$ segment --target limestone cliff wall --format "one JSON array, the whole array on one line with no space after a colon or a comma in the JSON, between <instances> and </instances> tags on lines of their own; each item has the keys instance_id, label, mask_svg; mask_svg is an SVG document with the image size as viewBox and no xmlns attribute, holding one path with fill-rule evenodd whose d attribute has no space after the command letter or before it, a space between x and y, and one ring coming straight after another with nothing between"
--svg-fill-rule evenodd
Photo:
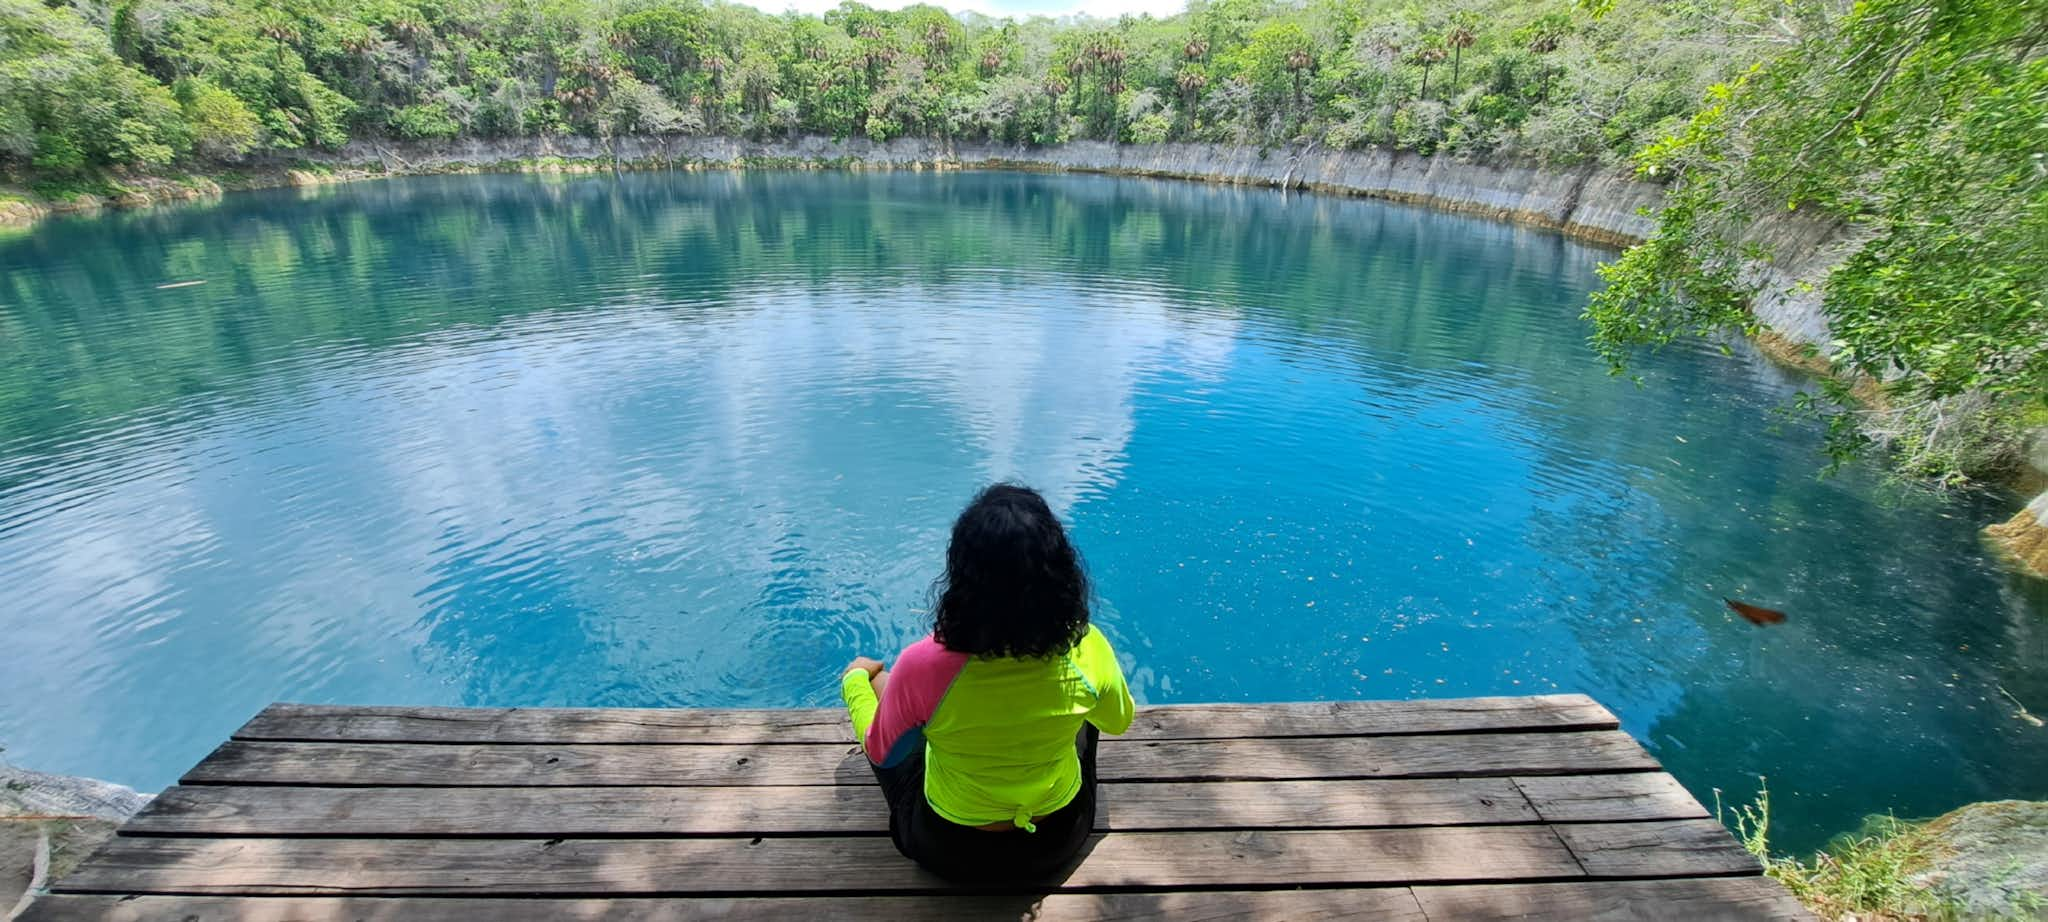
<instances>
[{"instance_id":1,"label":"limestone cliff wall","mask_svg":"<svg viewBox=\"0 0 2048 922\"><path fill-rule=\"evenodd\" d=\"M1600 166L1554 169L1522 163L1435 157L1385 150L1341 151L1318 147L1261 149L1256 147L1203 144L1118 145L1101 142L1076 142L1051 148L910 139L883 142L815 138L754 142L725 138L620 138L608 143L578 137L420 144L360 143L315 158L339 165L376 162L392 172L424 172L550 158L672 162L714 165L783 161L879 168L1010 167L1173 177L1387 198L1534 223L1619 245L1641 239L1655 223L1637 210L1656 208L1662 188Z\"/></svg>"},{"instance_id":2,"label":"limestone cliff wall","mask_svg":"<svg viewBox=\"0 0 2048 922\"><path fill-rule=\"evenodd\" d=\"M1377 197L1546 226L1605 243L1623 245L1639 241L1653 230L1663 188L1606 166L1544 167L1524 162L1431 156L1385 149L1337 150L1313 145L1279 148L1208 144L1115 144L1088 141L1041 147L904 139L887 142L813 137L759 142L727 138L621 138L608 142L582 137L408 143L362 142L316 158L340 165L375 162L391 173L430 172L550 158L727 165L766 161L871 168L1009 167L1155 176L1307 189L1325 193ZM1828 350L1829 335L1818 292L1827 272L1854 246L1854 238L1839 224L1792 213L1758 222L1750 236L1776 256L1751 267L1748 278L1760 289L1754 308L1760 320L1795 343Z\"/></svg>"},{"instance_id":3,"label":"limestone cliff wall","mask_svg":"<svg viewBox=\"0 0 2048 922\"><path fill-rule=\"evenodd\" d=\"M1773 256L1769 261L1750 263L1742 278L1756 287L1750 310L1766 326L1797 345L1813 345L1823 356L1834 352L1827 319L1822 307L1821 290L1831 270L1855 252L1863 241L1861 235L1834 219L1820 219L1807 214L1786 212L1757 221L1744 236L1742 243L1757 245Z\"/></svg>"}]
</instances>

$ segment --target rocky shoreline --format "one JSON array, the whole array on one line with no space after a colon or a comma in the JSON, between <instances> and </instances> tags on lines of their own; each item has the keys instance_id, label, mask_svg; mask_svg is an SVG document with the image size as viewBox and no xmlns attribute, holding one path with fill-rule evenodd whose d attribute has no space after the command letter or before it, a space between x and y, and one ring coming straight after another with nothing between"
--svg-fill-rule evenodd
<instances>
[{"instance_id":1,"label":"rocky shoreline","mask_svg":"<svg viewBox=\"0 0 2048 922\"><path fill-rule=\"evenodd\" d=\"M1969 919L2025 919L2048 911L2048 802L2007 800L1972 803L1919 826L1915 833L1923 842L1920 855L1907 880Z\"/></svg>"},{"instance_id":2,"label":"rocky shoreline","mask_svg":"<svg viewBox=\"0 0 2048 922\"><path fill-rule=\"evenodd\" d=\"M26 770L0 763L0 918L14 918L48 882L66 874L110 836L118 826L145 806L151 798L126 787L96 780Z\"/></svg>"}]
</instances>

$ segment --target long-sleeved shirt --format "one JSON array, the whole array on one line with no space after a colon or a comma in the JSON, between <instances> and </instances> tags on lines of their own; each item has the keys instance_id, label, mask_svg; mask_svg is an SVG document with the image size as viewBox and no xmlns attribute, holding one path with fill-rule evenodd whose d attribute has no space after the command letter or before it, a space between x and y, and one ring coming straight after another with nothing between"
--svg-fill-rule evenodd
<instances>
[{"instance_id":1,"label":"long-sleeved shirt","mask_svg":"<svg viewBox=\"0 0 2048 922\"><path fill-rule=\"evenodd\" d=\"M854 729L870 761L891 768L920 749L925 753L925 798L938 815L954 823L977 826L1006 821L1035 832L1032 819L1063 808L1078 794L1082 780L1075 740L1084 720L1112 736L1127 730L1134 716L1134 703L1109 641L1092 625L1078 644L1064 654L1028 659L979 657L950 651L928 636L902 651L878 700L866 671L852 668L842 676L842 691Z\"/></svg>"}]
</instances>

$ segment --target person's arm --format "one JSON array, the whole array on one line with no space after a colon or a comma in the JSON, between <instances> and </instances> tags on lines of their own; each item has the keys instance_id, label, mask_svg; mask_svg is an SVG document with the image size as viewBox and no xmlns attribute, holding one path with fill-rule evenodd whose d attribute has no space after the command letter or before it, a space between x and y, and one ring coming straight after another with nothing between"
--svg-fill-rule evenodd
<instances>
[{"instance_id":1,"label":"person's arm","mask_svg":"<svg viewBox=\"0 0 2048 922\"><path fill-rule=\"evenodd\" d=\"M948 651L928 637L906 649L889 672L880 696L875 694L869 671L850 668L842 677L842 691L857 734L870 761L885 768L896 765L923 746L922 728L930 721L946 691L969 657Z\"/></svg>"},{"instance_id":2,"label":"person's arm","mask_svg":"<svg viewBox=\"0 0 2048 922\"><path fill-rule=\"evenodd\" d=\"M845 669L841 679L841 696L847 707L856 739L864 741L879 709L880 699L873 687L873 677L884 668L880 662L864 657L858 657Z\"/></svg>"},{"instance_id":3,"label":"person's arm","mask_svg":"<svg viewBox=\"0 0 2048 922\"><path fill-rule=\"evenodd\" d=\"M1120 735L1128 729L1134 718L1135 706L1124 675L1109 642L1099 630L1092 625L1075 651L1075 662L1096 692L1097 701L1084 718L1102 732L1112 735Z\"/></svg>"}]
</instances>

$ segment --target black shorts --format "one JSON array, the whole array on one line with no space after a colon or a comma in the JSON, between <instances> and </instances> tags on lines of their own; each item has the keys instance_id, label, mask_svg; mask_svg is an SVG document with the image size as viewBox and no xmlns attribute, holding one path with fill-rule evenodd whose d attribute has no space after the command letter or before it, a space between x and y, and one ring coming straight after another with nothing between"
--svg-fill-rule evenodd
<instances>
[{"instance_id":1,"label":"black shorts","mask_svg":"<svg viewBox=\"0 0 2048 922\"><path fill-rule=\"evenodd\" d=\"M954 823L936 814L924 795L924 755L921 747L896 766L885 768L871 765L890 807L890 833L897 850L929 871L956 882L973 883L1025 882L1043 879L1060 870L1080 852L1096 820L1095 760L1099 731L1086 722L1075 740L1082 773L1081 789L1070 803L1035 823L1037 831L987 831Z\"/></svg>"}]
</instances>

